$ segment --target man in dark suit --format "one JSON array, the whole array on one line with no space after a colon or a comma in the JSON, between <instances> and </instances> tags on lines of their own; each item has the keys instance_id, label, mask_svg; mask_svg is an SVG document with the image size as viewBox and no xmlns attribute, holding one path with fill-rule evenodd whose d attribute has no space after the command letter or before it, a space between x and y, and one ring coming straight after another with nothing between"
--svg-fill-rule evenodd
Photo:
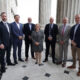
<instances>
[{"instance_id":1,"label":"man in dark suit","mask_svg":"<svg viewBox=\"0 0 80 80\"><path fill-rule=\"evenodd\" d=\"M4 62L5 51L7 51L7 59L6 57L7 61L7 64L10 65L14 65L11 63L10 56L10 50L9 52L10 45L10 41L9 43L11 34L10 27L10 26L7 22L7 17L5 12L2 12L1 15L2 22L1 20L0 25L0 59L1 67L1 71L2 73L5 72L5 60Z\"/></svg>"},{"instance_id":2,"label":"man in dark suit","mask_svg":"<svg viewBox=\"0 0 80 80\"><path fill-rule=\"evenodd\" d=\"M28 57L29 45L31 45L31 55L34 60L34 52L32 50L32 41L31 34L33 30L34 32L34 28L35 26L32 22L31 24L32 20L31 18L28 18L28 23L24 24L23 31L23 32L25 36L25 57L26 57L25 61L29 60L28 59Z\"/></svg>"},{"instance_id":3,"label":"man in dark suit","mask_svg":"<svg viewBox=\"0 0 80 80\"><path fill-rule=\"evenodd\" d=\"M58 26L52 22L55 20L51 17L50 19L50 23L45 26L45 30L44 31L45 37L46 47L45 60L42 62L47 62L48 61L49 49L51 45L52 58L52 62L55 63L55 48L56 40L56 36L58 33Z\"/></svg>"},{"instance_id":4,"label":"man in dark suit","mask_svg":"<svg viewBox=\"0 0 80 80\"><path fill-rule=\"evenodd\" d=\"M13 40L13 53L14 63L17 64L18 64L17 59L17 55L16 57L17 54L16 53L18 47L18 60L22 62L23 62L22 58L21 57L21 51L22 43L23 35L22 28L23 26L20 22L19 24L20 16L18 15L16 15L14 16L15 22L11 23L12 30Z\"/></svg>"},{"instance_id":5,"label":"man in dark suit","mask_svg":"<svg viewBox=\"0 0 80 80\"><path fill-rule=\"evenodd\" d=\"M79 64L79 68L77 74L77 76L80 76L80 15L76 15L75 17L75 21L76 23L71 29L70 35L71 43L72 54L73 60L73 64L67 68L71 69L75 69L76 67L76 54L78 56Z\"/></svg>"}]
</instances>

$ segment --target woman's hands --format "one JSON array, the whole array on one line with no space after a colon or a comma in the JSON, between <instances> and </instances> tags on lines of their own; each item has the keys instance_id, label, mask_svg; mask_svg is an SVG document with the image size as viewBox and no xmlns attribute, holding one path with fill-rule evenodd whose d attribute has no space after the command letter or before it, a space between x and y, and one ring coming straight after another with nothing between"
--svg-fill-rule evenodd
<instances>
[{"instance_id":1,"label":"woman's hands","mask_svg":"<svg viewBox=\"0 0 80 80\"><path fill-rule=\"evenodd\" d=\"M39 46L39 42L35 42L35 45L38 46Z\"/></svg>"}]
</instances>

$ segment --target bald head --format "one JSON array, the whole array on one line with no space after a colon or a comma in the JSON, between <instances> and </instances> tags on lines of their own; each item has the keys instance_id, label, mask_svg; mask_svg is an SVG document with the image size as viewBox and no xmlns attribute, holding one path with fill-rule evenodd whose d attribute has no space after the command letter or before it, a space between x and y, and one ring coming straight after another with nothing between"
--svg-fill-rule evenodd
<instances>
[{"instance_id":1,"label":"bald head","mask_svg":"<svg viewBox=\"0 0 80 80\"><path fill-rule=\"evenodd\" d=\"M78 14L75 16L75 20L76 24L79 24L80 22L80 14Z\"/></svg>"},{"instance_id":2,"label":"bald head","mask_svg":"<svg viewBox=\"0 0 80 80\"><path fill-rule=\"evenodd\" d=\"M63 24L67 24L68 23L68 19L69 18L65 17L63 19Z\"/></svg>"},{"instance_id":3,"label":"bald head","mask_svg":"<svg viewBox=\"0 0 80 80\"><path fill-rule=\"evenodd\" d=\"M28 23L31 23L32 22L32 18L29 17L28 19Z\"/></svg>"},{"instance_id":4,"label":"bald head","mask_svg":"<svg viewBox=\"0 0 80 80\"><path fill-rule=\"evenodd\" d=\"M51 16L50 19L50 24L53 24L54 20Z\"/></svg>"}]
</instances>

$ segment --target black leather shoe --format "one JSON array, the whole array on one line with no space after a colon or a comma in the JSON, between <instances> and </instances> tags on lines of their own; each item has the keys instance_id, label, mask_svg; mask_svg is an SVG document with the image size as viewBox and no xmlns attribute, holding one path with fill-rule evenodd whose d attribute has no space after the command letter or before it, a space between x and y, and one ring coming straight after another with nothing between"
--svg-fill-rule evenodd
<instances>
[{"instance_id":1,"label":"black leather shoe","mask_svg":"<svg viewBox=\"0 0 80 80\"><path fill-rule=\"evenodd\" d=\"M43 66L45 64L40 63L42 64L39 64L39 66Z\"/></svg>"},{"instance_id":2,"label":"black leather shoe","mask_svg":"<svg viewBox=\"0 0 80 80\"><path fill-rule=\"evenodd\" d=\"M8 66L14 66L16 64L11 63L7 63Z\"/></svg>"},{"instance_id":3,"label":"black leather shoe","mask_svg":"<svg viewBox=\"0 0 80 80\"><path fill-rule=\"evenodd\" d=\"M53 61L51 61L55 64L57 62Z\"/></svg>"},{"instance_id":4,"label":"black leather shoe","mask_svg":"<svg viewBox=\"0 0 80 80\"><path fill-rule=\"evenodd\" d=\"M17 64L19 63L16 61L14 61L15 66Z\"/></svg>"},{"instance_id":5,"label":"black leather shoe","mask_svg":"<svg viewBox=\"0 0 80 80\"><path fill-rule=\"evenodd\" d=\"M5 73L6 71L6 69L2 69L1 72L1 73Z\"/></svg>"},{"instance_id":6,"label":"black leather shoe","mask_svg":"<svg viewBox=\"0 0 80 80\"><path fill-rule=\"evenodd\" d=\"M1 69L0 72L0 80L1 80L2 76Z\"/></svg>"},{"instance_id":7,"label":"black leather shoe","mask_svg":"<svg viewBox=\"0 0 80 80\"><path fill-rule=\"evenodd\" d=\"M38 62L35 62L35 64L38 64Z\"/></svg>"},{"instance_id":8,"label":"black leather shoe","mask_svg":"<svg viewBox=\"0 0 80 80\"><path fill-rule=\"evenodd\" d=\"M47 62L49 60L46 59L42 62Z\"/></svg>"},{"instance_id":9,"label":"black leather shoe","mask_svg":"<svg viewBox=\"0 0 80 80\"><path fill-rule=\"evenodd\" d=\"M24 60L20 59L19 60L19 61L24 62Z\"/></svg>"}]
</instances>

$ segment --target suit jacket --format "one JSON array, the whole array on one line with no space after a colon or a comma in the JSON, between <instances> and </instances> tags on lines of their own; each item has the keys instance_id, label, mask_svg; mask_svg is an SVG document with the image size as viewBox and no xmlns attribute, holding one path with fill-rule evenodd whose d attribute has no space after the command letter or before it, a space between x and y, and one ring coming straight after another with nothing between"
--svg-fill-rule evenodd
<instances>
[{"instance_id":1,"label":"suit jacket","mask_svg":"<svg viewBox=\"0 0 80 80\"><path fill-rule=\"evenodd\" d=\"M30 41L29 36L31 36L32 32L33 30L34 32L35 26L36 25L31 23L32 27L32 29L30 31L29 24L29 23L25 24L24 25L23 30L24 36L25 34L25 39L26 41Z\"/></svg>"},{"instance_id":2,"label":"suit jacket","mask_svg":"<svg viewBox=\"0 0 80 80\"><path fill-rule=\"evenodd\" d=\"M14 23L11 23L12 32L13 40L16 39L14 40L19 39L19 36L23 36L23 30L22 32L23 25L20 23L19 22L20 26L20 30L18 27L16 23L17 22L12 22Z\"/></svg>"},{"instance_id":3,"label":"suit jacket","mask_svg":"<svg viewBox=\"0 0 80 80\"><path fill-rule=\"evenodd\" d=\"M78 48L80 48L80 23L79 26L76 32L74 41L77 45ZM73 40L74 35L74 31L76 26L75 24L71 29L70 34L70 39Z\"/></svg>"},{"instance_id":4,"label":"suit jacket","mask_svg":"<svg viewBox=\"0 0 80 80\"><path fill-rule=\"evenodd\" d=\"M43 45L44 33L41 29L39 32L33 31L32 34L33 48L33 51L40 51L40 53L43 49ZM36 47L35 42L39 42L39 46L37 46Z\"/></svg>"},{"instance_id":5,"label":"suit jacket","mask_svg":"<svg viewBox=\"0 0 80 80\"><path fill-rule=\"evenodd\" d=\"M70 34L70 29L71 29L70 25L66 24L64 32L64 35L62 35L62 31L64 26L62 24L59 28L59 41L64 41L64 43L68 43L69 42Z\"/></svg>"},{"instance_id":6,"label":"suit jacket","mask_svg":"<svg viewBox=\"0 0 80 80\"><path fill-rule=\"evenodd\" d=\"M55 24L53 24L53 28L51 30L52 42L56 42L56 37L58 33L58 26ZM44 31L45 37L45 41L48 42L50 41L48 40L49 34L49 30L50 24L47 24L45 27Z\"/></svg>"},{"instance_id":7,"label":"suit jacket","mask_svg":"<svg viewBox=\"0 0 80 80\"><path fill-rule=\"evenodd\" d=\"M9 46L9 42L11 38L12 34L11 33L11 27L9 23L7 23L9 28L9 33L6 27L2 21L0 23L0 44L4 44L5 48Z\"/></svg>"}]
</instances>

